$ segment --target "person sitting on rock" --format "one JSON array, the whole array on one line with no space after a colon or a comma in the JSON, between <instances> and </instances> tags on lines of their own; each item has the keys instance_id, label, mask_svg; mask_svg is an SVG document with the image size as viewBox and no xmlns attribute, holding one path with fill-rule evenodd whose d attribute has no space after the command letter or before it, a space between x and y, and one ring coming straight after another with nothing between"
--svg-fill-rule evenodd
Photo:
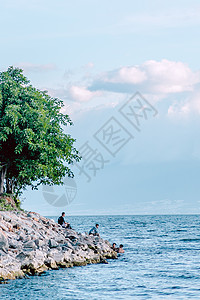
<instances>
[{"instance_id":1,"label":"person sitting on rock","mask_svg":"<svg viewBox=\"0 0 200 300\"><path fill-rule=\"evenodd\" d=\"M71 229L71 227L69 223L65 222L64 216L65 218L65 212L62 212L62 214L58 219L58 224L60 224L63 228L67 228Z\"/></svg>"},{"instance_id":2,"label":"person sitting on rock","mask_svg":"<svg viewBox=\"0 0 200 300\"><path fill-rule=\"evenodd\" d=\"M98 236L99 236L98 230L99 224L97 224L89 231L89 235Z\"/></svg>"},{"instance_id":3,"label":"person sitting on rock","mask_svg":"<svg viewBox=\"0 0 200 300\"><path fill-rule=\"evenodd\" d=\"M121 243L120 245L117 252L120 253L124 253L126 251L123 249L123 245Z\"/></svg>"}]
</instances>

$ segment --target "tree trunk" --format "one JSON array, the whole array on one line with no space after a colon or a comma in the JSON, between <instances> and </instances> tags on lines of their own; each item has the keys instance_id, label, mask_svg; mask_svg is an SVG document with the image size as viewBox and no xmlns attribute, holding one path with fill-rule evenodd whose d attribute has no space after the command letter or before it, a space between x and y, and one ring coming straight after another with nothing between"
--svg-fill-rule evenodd
<instances>
[{"instance_id":1,"label":"tree trunk","mask_svg":"<svg viewBox=\"0 0 200 300\"><path fill-rule=\"evenodd\" d=\"M13 194L13 183L12 179L7 178L6 181L6 193L9 194Z\"/></svg>"},{"instance_id":2,"label":"tree trunk","mask_svg":"<svg viewBox=\"0 0 200 300\"><path fill-rule=\"evenodd\" d=\"M7 165L2 165L4 166L0 166L0 194L3 194L4 192L4 183L6 175L7 169Z\"/></svg>"}]
</instances>

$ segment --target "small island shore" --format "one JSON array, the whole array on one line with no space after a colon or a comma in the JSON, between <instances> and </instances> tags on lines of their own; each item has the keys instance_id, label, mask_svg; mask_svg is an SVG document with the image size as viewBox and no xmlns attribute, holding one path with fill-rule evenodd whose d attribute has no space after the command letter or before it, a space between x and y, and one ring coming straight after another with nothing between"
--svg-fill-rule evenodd
<instances>
[{"instance_id":1,"label":"small island shore","mask_svg":"<svg viewBox=\"0 0 200 300\"><path fill-rule=\"evenodd\" d=\"M71 229L64 229L53 220L46 218L35 212L11 211L0 211L0 283L4 283L10 279L21 278L34 275L39 275L44 272L51 269L68 268L68 267L79 266L96 263L107 263L107 259L113 259L117 258L117 253L113 251L110 243L98 236L92 236L85 233L79 233Z\"/></svg>"}]
</instances>

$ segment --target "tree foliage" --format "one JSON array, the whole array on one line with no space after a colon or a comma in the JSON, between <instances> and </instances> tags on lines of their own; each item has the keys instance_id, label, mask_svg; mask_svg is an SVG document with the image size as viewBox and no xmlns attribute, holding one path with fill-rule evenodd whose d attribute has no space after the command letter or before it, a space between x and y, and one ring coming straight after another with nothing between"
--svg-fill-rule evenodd
<instances>
[{"instance_id":1,"label":"tree foliage","mask_svg":"<svg viewBox=\"0 0 200 300\"><path fill-rule=\"evenodd\" d=\"M6 186L7 192L12 191L17 194L28 185L35 189L40 184L61 184L63 177L67 175L73 178L73 174L69 166L75 161L79 161L80 159L78 152L74 146L75 140L68 134L64 134L64 128L72 123L68 115L61 113L61 108L64 106L63 101L49 96L46 91L41 91L33 87L28 80L23 74L23 70L17 68L9 67L7 71L0 73L0 169L1 175L0 179L2 187L6 179ZM0 188L0 193L2 192L2 188Z\"/></svg>"}]
</instances>

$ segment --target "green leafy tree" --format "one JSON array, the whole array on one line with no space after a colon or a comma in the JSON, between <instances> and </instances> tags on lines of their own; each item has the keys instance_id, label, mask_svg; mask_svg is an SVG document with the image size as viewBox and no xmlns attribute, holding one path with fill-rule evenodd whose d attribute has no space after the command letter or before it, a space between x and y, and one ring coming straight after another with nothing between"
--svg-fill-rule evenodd
<instances>
[{"instance_id":1,"label":"green leafy tree","mask_svg":"<svg viewBox=\"0 0 200 300\"><path fill-rule=\"evenodd\" d=\"M62 184L63 177L67 175L73 178L73 173L69 167L74 161L80 161L79 153L73 145L75 141L69 134L64 134L64 128L68 125L73 125L68 115L61 113L61 108L64 106L63 101L49 96L46 91L41 91L33 87L28 80L23 74L23 70L9 66L8 71L0 73L0 195L4 192L14 194L15 196L19 195L26 186L30 186L34 189L41 184L46 184L50 185L57 184Z\"/></svg>"}]
</instances>

